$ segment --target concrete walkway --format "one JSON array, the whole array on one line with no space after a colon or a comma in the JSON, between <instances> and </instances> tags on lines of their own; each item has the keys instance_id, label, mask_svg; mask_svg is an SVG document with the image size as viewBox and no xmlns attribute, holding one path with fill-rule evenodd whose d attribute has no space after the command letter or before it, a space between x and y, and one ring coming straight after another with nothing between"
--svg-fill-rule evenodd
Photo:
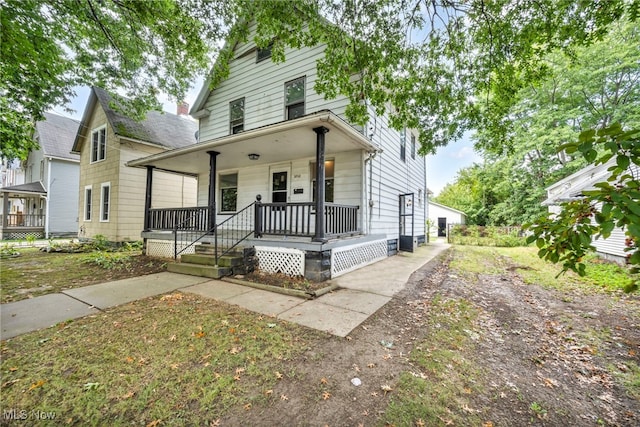
<instances>
[{"instance_id":1,"label":"concrete walkway","mask_svg":"<svg viewBox=\"0 0 640 427\"><path fill-rule=\"evenodd\" d=\"M307 300L207 278L165 272L73 289L58 293L0 305L1 330L0 338L4 340L25 333L52 326L61 322L98 313L102 310L129 302L178 290L234 304L252 311L268 315L343 337L349 333L392 298L394 294L403 289L411 274L450 246L437 241L419 248L413 253L402 252L397 255L333 279L330 283L338 283L340 289L313 300Z\"/></svg>"}]
</instances>

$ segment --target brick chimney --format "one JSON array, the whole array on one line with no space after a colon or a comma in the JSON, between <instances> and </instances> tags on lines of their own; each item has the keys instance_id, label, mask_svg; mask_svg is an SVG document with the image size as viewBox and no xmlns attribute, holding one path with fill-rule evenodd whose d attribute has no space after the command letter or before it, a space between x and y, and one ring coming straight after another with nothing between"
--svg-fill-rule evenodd
<instances>
[{"instance_id":1,"label":"brick chimney","mask_svg":"<svg viewBox=\"0 0 640 427\"><path fill-rule=\"evenodd\" d=\"M185 116L189 114L189 104L184 101L181 101L177 103L177 115L185 115Z\"/></svg>"}]
</instances>

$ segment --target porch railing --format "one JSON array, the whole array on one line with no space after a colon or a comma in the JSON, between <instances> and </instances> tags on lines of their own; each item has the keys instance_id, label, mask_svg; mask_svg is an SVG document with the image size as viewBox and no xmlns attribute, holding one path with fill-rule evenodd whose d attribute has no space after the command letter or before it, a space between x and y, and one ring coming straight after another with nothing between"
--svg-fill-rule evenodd
<instances>
[{"instance_id":1,"label":"porch railing","mask_svg":"<svg viewBox=\"0 0 640 427\"><path fill-rule=\"evenodd\" d=\"M256 202L256 233L259 237L264 234L269 235L280 235L310 237L314 237L316 214L314 202L288 203L264 203ZM357 234L361 231L358 226L358 214L359 206L344 205L327 203L324 210L325 232L328 236L335 237L352 234Z\"/></svg>"},{"instance_id":2,"label":"porch railing","mask_svg":"<svg viewBox=\"0 0 640 427\"><path fill-rule=\"evenodd\" d=\"M45 216L41 214L7 214L7 227L37 227L39 228L44 227L45 221ZM0 224L4 224L4 219L3 214L0 214Z\"/></svg>"},{"instance_id":3,"label":"porch railing","mask_svg":"<svg viewBox=\"0 0 640 427\"><path fill-rule=\"evenodd\" d=\"M150 209L149 212L149 221L148 228L151 230L173 230L177 227L181 230L197 230L202 231L208 229L209 207L188 207L186 208Z\"/></svg>"}]
</instances>

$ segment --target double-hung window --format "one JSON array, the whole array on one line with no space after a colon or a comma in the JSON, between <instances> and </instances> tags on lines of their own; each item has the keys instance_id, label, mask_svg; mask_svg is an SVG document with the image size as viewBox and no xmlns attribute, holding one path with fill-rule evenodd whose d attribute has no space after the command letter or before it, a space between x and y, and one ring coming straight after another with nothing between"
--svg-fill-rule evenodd
<instances>
[{"instance_id":1,"label":"double-hung window","mask_svg":"<svg viewBox=\"0 0 640 427\"><path fill-rule=\"evenodd\" d=\"M91 221L92 205L92 185L91 187L90 185L85 187L84 196L84 220L87 221Z\"/></svg>"},{"instance_id":2,"label":"double-hung window","mask_svg":"<svg viewBox=\"0 0 640 427\"><path fill-rule=\"evenodd\" d=\"M265 48L258 48L257 51L256 58L256 62L260 62L271 57L272 53L273 42Z\"/></svg>"},{"instance_id":3,"label":"double-hung window","mask_svg":"<svg viewBox=\"0 0 640 427\"><path fill-rule=\"evenodd\" d=\"M106 127L102 127L102 128L94 130L91 137L91 162L103 161L106 157Z\"/></svg>"},{"instance_id":4,"label":"double-hung window","mask_svg":"<svg viewBox=\"0 0 640 427\"><path fill-rule=\"evenodd\" d=\"M237 172L232 174L220 175L220 188L221 212L235 212L237 209L237 190L238 176Z\"/></svg>"},{"instance_id":5,"label":"double-hung window","mask_svg":"<svg viewBox=\"0 0 640 427\"><path fill-rule=\"evenodd\" d=\"M402 161L406 161L406 129L403 129L403 130L400 135L400 158Z\"/></svg>"},{"instance_id":6,"label":"double-hung window","mask_svg":"<svg viewBox=\"0 0 640 427\"><path fill-rule=\"evenodd\" d=\"M236 134L244 130L244 111L245 101L244 97L239 99L235 100L230 103L230 134Z\"/></svg>"},{"instance_id":7,"label":"double-hung window","mask_svg":"<svg viewBox=\"0 0 640 427\"><path fill-rule=\"evenodd\" d=\"M325 160L325 202L334 203L334 160ZM316 200L316 163L312 161L311 168L312 192L312 199L314 203Z\"/></svg>"},{"instance_id":8,"label":"double-hung window","mask_svg":"<svg viewBox=\"0 0 640 427\"><path fill-rule=\"evenodd\" d=\"M289 120L301 117L305 114L305 77L301 77L285 83L285 119Z\"/></svg>"},{"instance_id":9,"label":"double-hung window","mask_svg":"<svg viewBox=\"0 0 640 427\"><path fill-rule=\"evenodd\" d=\"M102 183L101 186L100 209L100 222L108 222L110 214L110 203L111 199L110 194L110 183Z\"/></svg>"}]
</instances>

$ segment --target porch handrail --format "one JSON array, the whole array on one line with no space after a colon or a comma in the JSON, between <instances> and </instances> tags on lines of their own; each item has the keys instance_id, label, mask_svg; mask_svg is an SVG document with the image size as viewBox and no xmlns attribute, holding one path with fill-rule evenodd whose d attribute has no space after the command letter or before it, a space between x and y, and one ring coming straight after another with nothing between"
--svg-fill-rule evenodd
<instances>
[{"instance_id":1,"label":"porch handrail","mask_svg":"<svg viewBox=\"0 0 640 427\"><path fill-rule=\"evenodd\" d=\"M207 205L203 207L194 207L172 208L168 209L160 208L154 208L149 210L149 229L154 230L174 230L177 225L186 230L196 230L203 231L208 229L208 218L210 209Z\"/></svg>"},{"instance_id":2,"label":"porch handrail","mask_svg":"<svg viewBox=\"0 0 640 427\"><path fill-rule=\"evenodd\" d=\"M45 219L45 214L30 214L20 213L12 214L6 214L7 227L35 227L39 228L44 227ZM3 214L0 214L0 224L2 224L4 219Z\"/></svg>"},{"instance_id":3,"label":"porch handrail","mask_svg":"<svg viewBox=\"0 0 640 427\"><path fill-rule=\"evenodd\" d=\"M174 234L174 259L177 259L178 255L201 240L206 236L210 235L214 235L214 250L215 264L217 264L220 257L227 254L243 241L247 239L254 231L255 220L252 215L254 211L252 208L255 202L247 206L213 227L207 230L185 228L185 224L189 224L190 218L185 219L182 223L175 224L173 232ZM180 240L190 242L178 251L178 232L191 237ZM219 247L225 248L219 255L218 251ZM206 207L207 211L212 208Z\"/></svg>"}]
</instances>

